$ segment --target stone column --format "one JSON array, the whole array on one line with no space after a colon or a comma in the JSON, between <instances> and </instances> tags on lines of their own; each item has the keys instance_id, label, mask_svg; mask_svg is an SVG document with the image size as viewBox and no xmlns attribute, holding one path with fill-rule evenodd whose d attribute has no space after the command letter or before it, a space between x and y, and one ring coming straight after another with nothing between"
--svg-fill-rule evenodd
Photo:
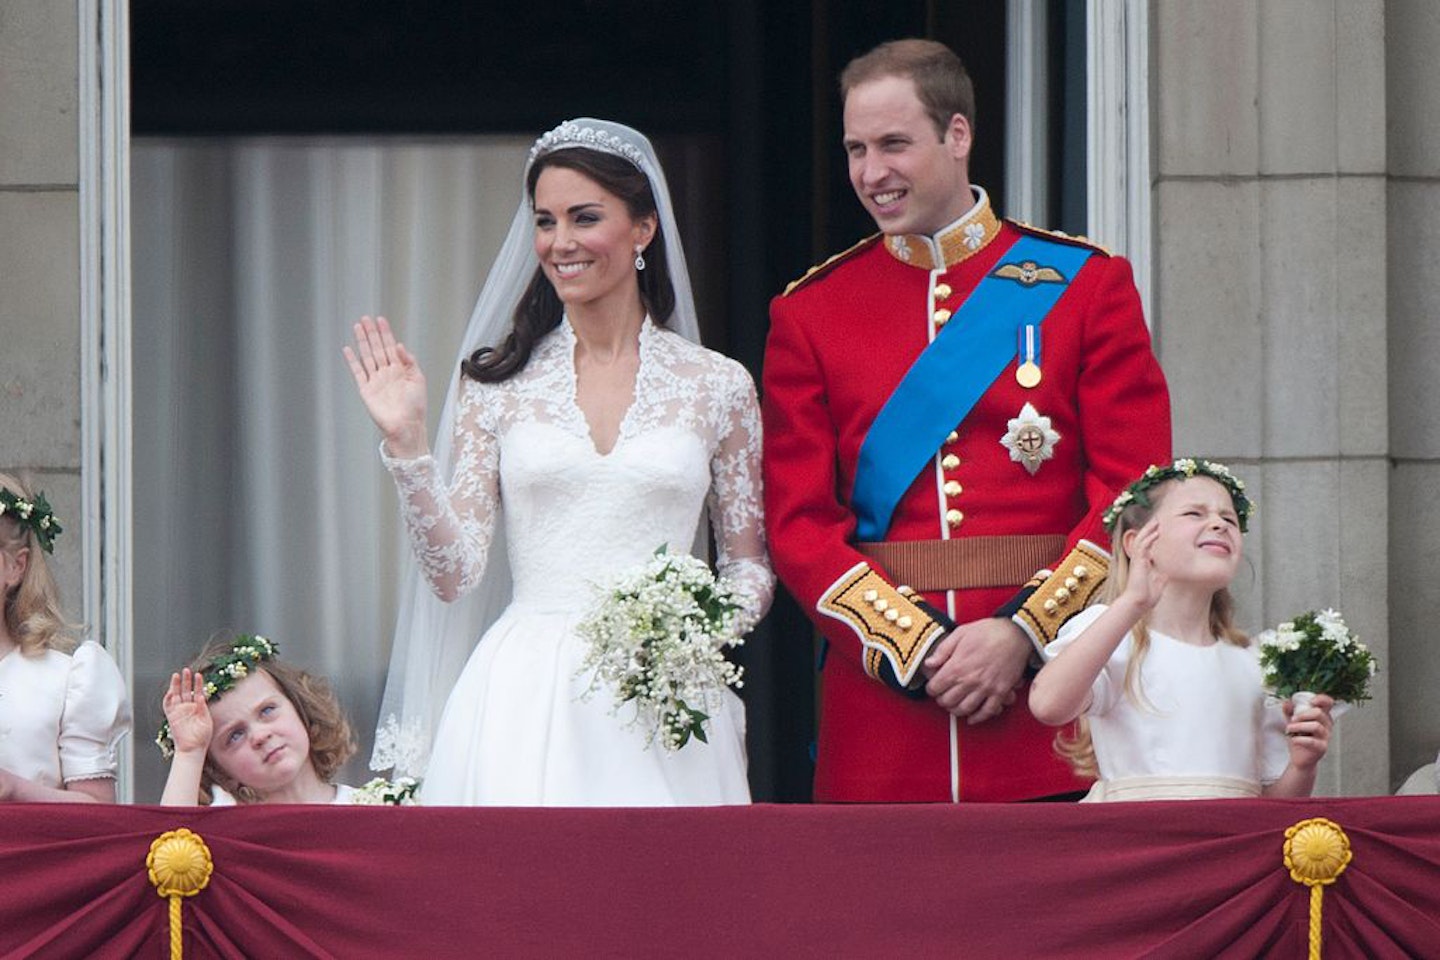
<instances>
[{"instance_id":1,"label":"stone column","mask_svg":"<svg viewBox=\"0 0 1440 960\"><path fill-rule=\"evenodd\" d=\"M78 12L75 0L27 0L6 4L0 20L0 222L0 470L28 473L46 493L68 530L57 542L53 560L67 610L74 619L80 616L80 363L77 88Z\"/></svg>"},{"instance_id":2,"label":"stone column","mask_svg":"<svg viewBox=\"0 0 1440 960\"><path fill-rule=\"evenodd\" d=\"M1435 371L1440 370L1440 131L1435 122L1440 102L1440 6L1428 0L1390 0L1386 4L1386 84L1388 115L1388 213L1387 236L1389 309L1390 441L1394 463L1389 482L1391 672L1389 683L1394 702L1391 731L1392 782L1398 782L1417 767L1435 759L1440 746L1440 647L1436 640L1436 611L1440 606L1440 382Z\"/></svg>"},{"instance_id":3,"label":"stone column","mask_svg":"<svg viewBox=\"0 0 1440 960\"><path fill-rule=\"evenodd\" d=\"M1200 5L1163 0L1153 7L1153 44L1157 297L1153 323L1175 403L1175 450L1230 462L1258 495L1259 511L1246 541L1249 563L1236 582L1242 627L1256 631L1309 608L1338 607L1389 669L1387 493L1389 481L1386 343L1385 13L1381 0L1224 0ZM1389 701L1383 681L1373 701L1340 722L1317 787L1319 795L1389 792Z\"/></svg>"}]
</instances>

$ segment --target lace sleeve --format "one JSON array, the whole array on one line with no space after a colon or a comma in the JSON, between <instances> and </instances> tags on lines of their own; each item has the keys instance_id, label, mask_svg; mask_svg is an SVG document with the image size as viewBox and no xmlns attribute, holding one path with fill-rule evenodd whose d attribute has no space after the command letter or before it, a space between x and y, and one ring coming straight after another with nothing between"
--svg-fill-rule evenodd
<instances>
[{"instance_id":1,"label":"lace sleeve","mask_svg":"<svg viewBox=\"0 0 1440 960\"><path fill-rule=\"evenodd\" d=\"M743 607L739 625L741 634L748 633L768 610L773 596L775 579L765 549L761 467L761 426L754 384L747 373L736 365L719 423L718 442L711 464L711 486L708 505L717 543L718 573L736 589Z\"/></svg>"},{"instance_id":2,"label":"lace sleeve","mask_svg":"<svg viewBox=\"0 0 1440 960\"><path fill-rule=\"evenodd\" d=\"M453 443L455 465L449 490L443 484L434 458L429 455L412 460L399 460L387 456L382 443L381 457L396 483L406 530L420 568L433 593L448 603L473 588L481 579L496 521L499 501L498 444L480 385L464 379Z\"/></svg>"}]
</instances>

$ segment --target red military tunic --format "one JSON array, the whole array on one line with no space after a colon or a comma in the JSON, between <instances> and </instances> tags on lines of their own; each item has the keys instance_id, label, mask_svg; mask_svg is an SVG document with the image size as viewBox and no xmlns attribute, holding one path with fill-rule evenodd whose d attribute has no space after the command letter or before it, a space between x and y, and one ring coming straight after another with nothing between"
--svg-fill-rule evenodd
<instances>
[{"instance_id":1,"label":"red military tunic","mask_svg":"<svg viewBox=\"0 0 1440 960\"><path fill-rule=\"evenodd\" d=\"M874 237L816 269L773 301L763 380L765 498L769 543L777 573L830 642L824 673L814 798L823 801L1006 801L1055 794L1082 788L1051 748L1055 731L1036 722L1027 709L1028 683L1001 717L973 726L955 720L928 697L909 698L896 687L894 666L909 664L910 688L924 685L917 661L944 632L937 627L914 639L925 613L891 590L902 582L857 549L851 497L858 454L872 422L921 351L1027 228L995 219L982 192L976 208L936 237ZM1039 567L1017 621L1041 645L1104 577L1106 553L1085 543L1109 547L1099 517L1117 493L1151 463L1170 461L1169 399L1126 260L1095 250L1041 324L1040 382L1028 390L1018 382L1013 359L902 496L885 537L887 542L1049 535L1055 554L1004 584L924 591L923 599L959 624L986 617L1027 595L1019 590ZM1051 436L1033 473L1013 453L1016 420L1028 404L1050 423L1033 436ZM862 639L898 629L906 627L914 663L891 655L888 683L877 678L883 643L862 645Z\"/></svg>"}]
</instances>

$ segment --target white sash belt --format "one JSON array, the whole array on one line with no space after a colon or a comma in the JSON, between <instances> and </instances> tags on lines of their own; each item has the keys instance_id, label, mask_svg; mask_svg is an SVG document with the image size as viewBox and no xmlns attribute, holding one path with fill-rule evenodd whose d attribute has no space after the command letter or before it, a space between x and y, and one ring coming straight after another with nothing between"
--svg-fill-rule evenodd
<instances>
[{"instance_id":1,"label":"white sash belt","mask_svg":"<svg viewBox=\"0 0 1440 960\"><path fill-rule=\"evenodd\" d=\"M1082 802L1203 799L1216 798L1253 798L1261 795L1260 785L1255 781L1219 776L1144 776L1097 781Z\"/></svg>"}]
</instances>

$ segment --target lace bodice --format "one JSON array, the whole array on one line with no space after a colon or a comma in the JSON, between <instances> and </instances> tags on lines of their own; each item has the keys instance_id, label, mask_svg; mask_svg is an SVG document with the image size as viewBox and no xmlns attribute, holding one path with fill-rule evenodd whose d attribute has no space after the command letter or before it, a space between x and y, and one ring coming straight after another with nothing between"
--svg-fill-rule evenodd
<instances>
[{"instance_id":1,"label":"lace bodice","mask_svg":"<svg viewBox=\"0 0 1440 960\"><path fill-rule=\"evenodd\" d=\"M703 508L708 507L717 546L718 570L745 600L742 630L748 630L769 606L774 584L764 545L760 458L761 428L752 379L739 364L645 321L633 402L623 418L615 447L607 454L598 453L576 399L575 336L567 321L540 341L524 371L501 383L484 384L463 378L454 441L454 470L447 490L430 456L404 461L384 458L399 488L406 529L425 577L440 598L454 599L479 583L502 506L515 603L558 610L582 610L595 600L595 586L641 563L662 544L674 552L691 548Z\"/></svg>"}]
</instances>

